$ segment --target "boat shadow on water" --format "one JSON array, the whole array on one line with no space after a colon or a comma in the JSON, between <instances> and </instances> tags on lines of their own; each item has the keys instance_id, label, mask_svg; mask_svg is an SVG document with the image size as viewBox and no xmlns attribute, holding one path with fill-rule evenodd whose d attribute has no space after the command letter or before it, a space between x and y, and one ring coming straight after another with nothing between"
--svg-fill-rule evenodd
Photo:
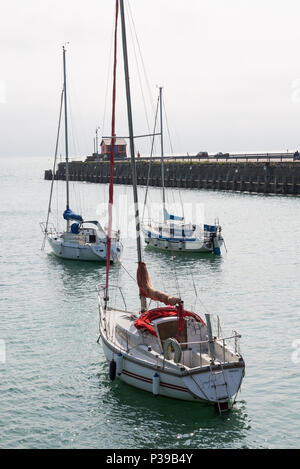
<instances>
[{"instance_id":1,"label":"boat shadow on water","mask_svg":"<svg viewBox=\"0 0 300 469\"><path fill-rule=\"evenodd\" d=\"M47 256L47 262L51 268L61 273L64 278L75 279L77 282L80 278L83 282L88 280L93 281L96 285L102 277L104 280L106 273L106 262L79 261L75 260L65 259L57 257L54 253L50 252ZM115 270L120 268L120 263L112 264L111 265L110 269Z\"/></svg>"},{"instance_id":2,"label":"boat shadow on water","mask_svg":"<svg viewBox=\"0 0 300 469\"><path fill-rule=\"evenodd\" d=\"M149 265L151 264L151 260L157 262L157 261L172 262L173 267L184 268L184 267L195 268L204 267L210 270L215 272L220 271L221 267L223 263L223 256L217 256L211 253L202 253L173 251L159 251L151 246L147 246L144 251L145 255L148 259Z\"/></svg>"},{"instance_id":3,"label":"boat shadow on water","mask_svg":"<svg viewBox=\"0 0 300 469\"><path fill-rule=\"evenodd\" d=\"M239 441L241 448L251 427L245 401L238 399L234 408L230 411L220 415L213 406L203 403L195 403L173 399L161 396L154 396L146 392L130 386L118 380L111 382L108 376L108 364L103 363L98 377L101 390L99 405L101 410L103 406L111 408L110 417L111 421L130 423L139 430L136 434L136 444L144 448L181 447L197 448L212 447L230 447L234 441Z\"/></svg>"}]
</instances>

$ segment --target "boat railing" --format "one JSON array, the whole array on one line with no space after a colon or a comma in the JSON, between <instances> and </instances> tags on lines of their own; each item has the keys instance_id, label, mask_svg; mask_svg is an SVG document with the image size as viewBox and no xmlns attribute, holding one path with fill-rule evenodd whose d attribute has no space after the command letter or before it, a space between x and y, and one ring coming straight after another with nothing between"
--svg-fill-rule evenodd
<instances>
[{"instance_id":1,"label":"boat railing","mask_svg":"<svg viewBox=\"0 0 300 469\"><path fill-rule=\"evenodd\" d=\"M157 228L162 225L163 225L163 221L160 219L148 218L144 218L142 224L142 225L150 227Z\"/></svg>"},{"instance_id":2,"label":"boat railing","mask_svg":"<svg viewBox=\"0 0 300 469\"><path fill-rule=\"evenodd\" d=\"M40 222L40 226L43 234L46 234L53 235L57 233L57 230L54 224L52 223L48 223L47 225L47 222Z\"/></svg>"},{"instance_id":3,"label":"boat railing","mask_svg":"<svg viewBox=\"0 0 300 469\"><path fill-rule=\"evenodd\" d=\"M112 230L111 236L111 240L114 241L119 241L120 239L120 230Z\"/></svg>"},{"instance_id":4,"label":"boat railing","mask_svg":"<svg viewBox=\"0 0 300 469\"><path fill-rule=\"evenodd\" d=\"M100 300L102 305L102 301L105 301L106 289L106 285L102 284L95 285L98 292L99 300L99 302ZM109 287L109 289L113 289L115 291L119 291L121 297L123 302L125 311L127 311L127 306L123 292L122 287L121 287L118 285L114 285L110 284ZM110 302L111 301L109 297L106 302ZM101 293L103 293L103 298L101 297ZM114 300L116 299L116 295L114 295Z\"/></svg>"},{"instance_id":5,"label":"boat railing","mask_svg":"<svg viewBox=\"0 0 300 469\"><path fill-rule=\"evenodd\" d=\"M111 240L113 241L117 240L118 241L120 240L120 236L121 234L120 230L112 230L111 233ZM104 232L107 232L108 228L106 225L104 228ZM106 241L106 236L105 238L105 243Z\"/></svg>"},{"instance_id":6,"label":"boat railing","mask_svg":"<svg viewBox=\"0 0 300 469\"><path fill-rule=\"evenodd\" d=\"M234 352L235 355L239 355L239 340L242 336L235 331L233 331L234 335L223 337L213 337L213 343L211 344L210 340L208 339L201 341L180 342L181 346L185 346L189 347L199 345L200 349L200 366L204 365L203 364L203 354L208 351L208 353L211 359L215 359L216 352L212 357L211 351L213 348L214 352L217 344L221 345L223 357L223 361L224 363L229 360L226 360L226 352L230 353ZM231 340L235 341L234 342L233 349L230 349L227 342ZM210 345L213 345L211 349Z\"/></svg>"},{"instance_id":7,"label":"boat railing","mask_svg":"<svg viewBox=\"0 0 300 469\"><path fill-rule=\"evenodd\" d=\"M161 219L148 218L144 218L142 222L143 225L157 228L160 226L166 227L167 225L165 224L169 222L169 226L173 225L176 227L176 226L189 225L189 223L185 223L184 221L180 220L169 220L165 221Z\"/></svg>"},{"instance_id":8,"label":"boat railing","mask_svg":"<svg viewBox=\"0 0 300 469\"><path fill-rule=\"evenodd\" d=\"M181 221L169 221L168 225L160 220L156 220L152 218L148 218L143 220L143 224L144 228L149 227L153 229L158 232L160 227L162 228L164 233L172 234L172 230L181 229L183 225L185 230L193 230L193 236L198 237L202 237L206 240L210 240L215 235L219 235L221 232L221 227L219 223L218 219L216 219L215 224L215 230L214 232L203 229L200 225L194 225L190 223L184 223Z\"/></svg>"}]
</instances>

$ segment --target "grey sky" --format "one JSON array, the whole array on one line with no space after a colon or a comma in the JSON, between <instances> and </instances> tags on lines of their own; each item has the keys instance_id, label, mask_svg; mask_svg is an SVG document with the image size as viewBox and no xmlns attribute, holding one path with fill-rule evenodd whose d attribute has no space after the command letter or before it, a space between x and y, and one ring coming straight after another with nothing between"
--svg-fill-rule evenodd
<instances>
[{"instance_id":1,"label":"grey sky","mask_svg":"<svg viewBox=\"0 0 300 469\"><path fill-rule=\"evenodd\" d=\"M300 147L300 4L298 0L186 0L129 0L154 102L157 94L156 84L164 86L166 109L174 153L197 152L201 150L218 151L292 150ZM0 33L0 156L53 156L60 94L62 83L62 44L68 41L68 70L70 105L71 154L84 156L92 152L95 127L99 125L106 136L110 130L111 86L108 90L104 127L103 123L115 0L1 0ZM131 49L130 55L135 133L147 131L134 56ZM119 135L127 134L122 57L119 53L117 131ZM143 154L149 151L148 142L138 142L138 148ZM144 85L144 93L148 101L148 88ZM150 126L154 115L149 111ZM170 149L166 135L166 152ZM119 52L121 52L121 39L119 35Z\"/></svg>"}]
</instances>

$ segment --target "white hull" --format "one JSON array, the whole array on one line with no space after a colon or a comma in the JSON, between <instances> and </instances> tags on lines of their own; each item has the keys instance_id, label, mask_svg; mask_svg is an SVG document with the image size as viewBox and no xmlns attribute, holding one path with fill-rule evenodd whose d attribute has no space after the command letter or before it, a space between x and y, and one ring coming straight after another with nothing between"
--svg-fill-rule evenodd
<instances>
[{"instance_id":1,"label":"white hull","mask_svg":"<svg viewBox=\"0 0 300 469\"><path fill-rule=\"evenodd\" d=\"M160 338L136 329L134 322L137 316L127 312L114 309L104 310L100 304L100 335L106 359L110 364L112 360L117 361L116 378L130 385L153 394L187 401L208 403L218 406L220 411L225 410L233 406L244 375L244 362L241 356L224 345L223 339L215 340L216 357L211 361L209 351L203 349L199 354L199 338L207 337L205 324L201 325L203 332L193 332L198 328L192 324L188 326L188 341L191 345L183 351L179 362L175 363L175 358L169 358L165 356ZM170 319L163 318L157 322L158 326L163 322L165 327ZM207 341L202 341L203 347L207 346Z\"/></svg>"},{"instance_id":2,"label":"white hull","mask_svg":"<svg viewBox=\"0 0 300 469\"><path fill-rule=\"evenodd\" d=\"M172 221L167 221L163 223L156 223L150 220L148 223L143 224L141 229L144 237L145 242L147 245L159 250L171 251L210 253L221 254L221 248L224 242L221 232L221 228L218 223L214 225L197 225L180 223Z\"/></svg>"},{"instance_id":3,"label":"white hull","mask_svg":"<svg viewBox=\"0 0 300 469\"><path fill-rule=\"evenodd\" d=\"M144 232L144 238L146 245L150 246L157 249L167 251L190 252L211 253L218 249L220 250L223 244L223 238L215 238L213 242L191 241L179 242L181 241L162 240L158 238L149 238Z\"/></svg>"},{"instance_id":4,"label":"white hull","mask_svg":"<svg viewBox=\"0 0 300 469\"><path fill-rule=\"evenodd\" d=\"M153 394L153 378L156 372L159 376L159 395L171 398L188 401L207 403L211 404L226 403L236 395L240 388L244 373L244 367L238 367L230 366L222 371L217 366L215 371L208 370L195 370L189 373L185 372L176 375L175 373L165 372L158 366L142 363L130 356L123 351L123 368L121 374L116 378L130 385ZM120 351L106 340L102 337L103 348L106 358L109 363Z\"/></svg>"},{"instance_id":5,"label":"white hull","mask_svg":"<svg viewBox=\"0 0 300 469\"><path fill-rule=\"evenodd\" d=\"M66 242L61 238L56 239L50 236L47 237L47 238L51 248L55 255L61 258L73 260L90 261L107 261L107 246L105 242L101 243L93 244L81 244ZM111 254L110 258L111 262L116 262L120 259L122 252L122 247L121 242L117 241L112 243L111 248Z\"/></svg>"}]
</instances>

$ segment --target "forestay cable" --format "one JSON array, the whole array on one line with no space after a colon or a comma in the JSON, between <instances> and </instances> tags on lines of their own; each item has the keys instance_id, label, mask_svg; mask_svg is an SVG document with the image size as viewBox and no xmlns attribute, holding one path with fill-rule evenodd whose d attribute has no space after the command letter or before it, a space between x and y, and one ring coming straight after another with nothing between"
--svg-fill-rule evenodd
<instances>
[{"instance_id":1,"label":"forestay cable","mask_svg":"<svg viewBox=\"0 0 300 469\"><path fill-rule=\"evenodd\" d=\"M119 4L118 0L116 0L115 26L114 43L114 54L113 77L112 107L111 135L112 139L111 140L110 163L110 174L109 193L108 216L107 248L107 258L106 281L105 306L107 305L108 297L109 273L110 261L111 247L112 225L112 218L113 196L113 188L114 166L114 161L115 135L115 118L116 96L116 80L117 58L117 28L118 18Z\"/></svg>"},{"instance_id":2,"label":"forestay cable","mask_svg":"<svg viewBox=\"0 0 300 469\"><path fill-rule=\"evenodd\" d=\"M55 149L54 164L53 163L52 178L50 192L49 202L48 209L47 218L45 228L45 234L42 245L41 250L45 249L45 245L48 228L50 212L51 212L51 208L53 189L54 182L55 176L56 163L58 150L59 139L61 123L62 111L64 94L64 90L63 88L61 94L60 107L59 118L57 134Z\"/></svg>"}]
</instances>

